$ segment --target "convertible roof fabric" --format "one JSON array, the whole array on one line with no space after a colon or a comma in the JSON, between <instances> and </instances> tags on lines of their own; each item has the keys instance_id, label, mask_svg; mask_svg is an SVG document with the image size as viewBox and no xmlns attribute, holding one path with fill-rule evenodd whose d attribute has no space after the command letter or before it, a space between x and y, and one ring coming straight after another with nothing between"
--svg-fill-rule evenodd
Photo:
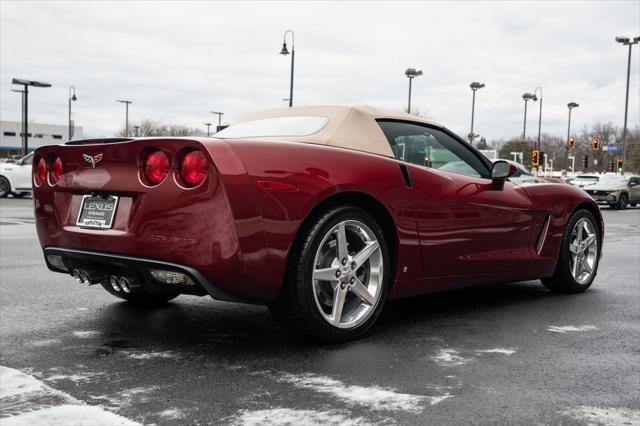
<instances>
[{"instance_id":1,"label":"convertible roof fabric","mask_svg":"<svg viewBox=\"0 0 640 426\"><path fill-rule=\"evenodd\" d=\"M252 113L238 119L234 124L261 119L280 117L293 117L298 116L325 117L329 119L328 123L319 131L311 135L290 137L288 136L264 138L259 139L282 140L327 145L358 150L394 158L390 145L376 120L381 119L398 119L429 124L440 127L437 123L417 116L408 114L400 111L377 109L370 106L362 105L360 106L309 106L282 108Z\"/></svg>"}]
</instances>

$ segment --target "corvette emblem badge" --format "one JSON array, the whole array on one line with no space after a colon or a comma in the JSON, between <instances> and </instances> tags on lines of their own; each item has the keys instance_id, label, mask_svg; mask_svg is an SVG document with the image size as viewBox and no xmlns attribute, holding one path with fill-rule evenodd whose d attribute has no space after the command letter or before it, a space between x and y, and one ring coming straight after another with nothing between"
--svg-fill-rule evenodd
<instances>
[{"instance_id":1,"label":"corvette emblem badge","mask_svg":"<svg viewBox=\"0 0 640 426\"><path fill-rule=\"evenodd\" d=\"M83 154L83 159L87 162L94 168L96 167L96 164L102 160L103 154L101 153L94 156L92 156L87 154Z\"/></svg>"}]
</instances>

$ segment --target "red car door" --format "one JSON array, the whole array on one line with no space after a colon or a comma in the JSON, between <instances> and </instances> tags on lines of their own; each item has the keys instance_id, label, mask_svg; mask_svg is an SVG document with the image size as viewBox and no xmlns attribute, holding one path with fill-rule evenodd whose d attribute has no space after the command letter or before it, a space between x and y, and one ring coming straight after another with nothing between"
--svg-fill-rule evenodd
<instances>
[{"instance_id":1,"label":"red car door","mask_svg":"<svg viewBox=\"0 0 640 426\"><path fill-rule=\"evenodd\" d=\"M508 180L501 191L495 188L490 177L490 162L444 129L408 122L386 120L379 123L391 145L397 159L408 169L412 182L416 221L419 232L425 278L451 277L455 282L455 276L460 276L462 281L477 281L478 276L488 276L499 277L509 272L526 271L531 268L530 262L535 253L532 242L532 203L524 190ZM467 280L462 277L475 276Z\"/></svg>"}]
</instances>

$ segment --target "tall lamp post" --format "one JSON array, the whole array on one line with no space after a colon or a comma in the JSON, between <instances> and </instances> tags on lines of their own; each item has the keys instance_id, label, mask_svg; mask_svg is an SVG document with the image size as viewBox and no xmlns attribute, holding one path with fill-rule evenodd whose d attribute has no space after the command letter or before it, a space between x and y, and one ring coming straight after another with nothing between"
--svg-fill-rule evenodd
<instances>
[{"instance_id":1,"label":"tall lamp post","mask_svg":"<svg viewBox=\"0 0 640 426\"><path fill-rule=\"evenodd\" d=\"M207 137L211 136L210 135L210 126L213 124L211 123L202 123L207 126Z\"/></svg>"},{"instance_id":2,"label":"tall lamp post","mask_svg":"<svg viewBox=\"0 0 640 426\"><path fill-rule=\"evenodd\" d=\"M125 104L125 137L129 137L129 106L132 102L133 101L125 100L116 100L116 102L123 103Z\"/></svg>"},{"instance_id":3,"label":"tall lamp post","mask_svg":"<svg viewBox=\"0 0 640 426\"><path fill-rule=\"evenodd\" d=\"M294 33L291 29L284 32L283 41L283 46L279 54L285 55L285 56L291 53L291 64L290 83L289 107L293 107L293 91L294 69L294 60L295 56L294 41ZM288 51L286 42L287 34L291 34L291 52L290 52Z\"/></svg>"},{"instance_id":4,"label":"tall lamp post","mask_svg":"<svg viewBox=\"0 0 640 426\"><path fill-rule=\"evenodd\" d=\"M621 173L624 174L624 169L626 166L626 146L627 124L629 93L630 70L631 62L631 57L632 45L636 44L640 41L640 37L634 37L632 41L629 37L616 37L615 41L629 47L628 50L628 55L627 78L626 86L625 109L624 122L622 140L622 160L623 160Z\"/></svg>"},{"instance_id":5,"label":"tall lamp post","mask_svg":"<svg viewBox=\"0 0 640 426\"><path fill-rule=\"evenodd\" d=\"M72 101L77 101L77 99L74 86L69 87L68 109L68 140L72 140L74 133L74 124L72 120Z\"/></svg>"},{"instance_id":6,"label":"tall lamp post","mask_svg":"<svg viewBox=\"0 0 640 426\"><path fill-rule=\"evenodd\" d=\"M541 87L537 87L534 92L534 101L539 100L539 109L538 130L538 134L536 148L538 150L540 150L541 132L541 126L542 104L542 89ZM539 97L537 94L539 90Z\"/></svg>"},{"instance_id":7,"label":"tall lamp post","mask_svg":"<svg viewBox=\"0 0 640 426\"><path fill-rule=\"evenodd\" d=\"M23 85L23 116L22 131L23 135L22 142L22 156L26 155L28 151L28 86L46 88L52 85L48 83L21 79L12 78L12 84L19 85Z\"/></svg>"},{"instance_id":8,"label":"tall lamp post","mask_svg":"<svg viewBox=\"0 0 640 426\"><path fill-rule=\"evenodd\" d=\"M24 127L25 116L25 112L24 108L25 104L25 91L23 90L12 89L10 90L17 93L21 93L21 121L20 128Z\"/></svg>"},{"instance_id":9,"label":"tall lamp post","mask_svg":"<svg viewBox=\"0 0 640 426\"><path fill-rule=\"evenodd\" d=\"M474 133L474 121L475 103L475 99L476 91L480 89L485 87L485 84L477 82L476 82L469 83L473 93L472 98L472 106L471 123L471 127L469 135L468 135L470 143L473 144L473 141L476 135Z\"/></svg>"},{"instance_id":10,"label":"tall lamp post","mask_svg":"<svg viewBox=\"0 0 640 426\"><path fill-rule=\"evenodd\" d=\"M408 101L407 112L409 114L411 114L411 106L412 86L412 80L416 77L420 76L424 73L420 70L416 70L415 68L407 68L405 71L405 75L408 77L409 81Z\"/></svg>"},{"instance_id":11,"label":"tall lamp post","mask_svg":"<svg viewBox=\"0 0 640 426\"><path fill-rule=\"evenodd\" d=\"M522 97L525 102L524 113L524 117L523 136L522 138L524 142L526 139L526 129L527 105L528 101L533 100L537 100L535 94L532 94L527 92L522 95Z\"/></svg>"},{"instance_id":12,"label":"tall lamp post","mask_svg":"<svg viewBox=\"0 0 640 426\"><path fill-rule=\"evenodd\" d=\"M218 115L218 124L216 130L217 131L223 130L222 129L221 122L221 118L224 113L222 112L210 111L211 114Z\"/></svg>"},{"instance_id":13,"label":"tall lamp post","mask_svg":"<svg viewBox=\"0 0 640 426\"><path fill-rule=\"evenodd\" d=\"M570 146L569 145L570 138L571 118L571 113L573 108L575 108L579 107L579 104L575 102L571 102L567 104L568 110L568 128L567 132L566 149L565 147L566 153L567 165L568 167L568 162L570 158L568 155ZM573 165L572 167L572 173L574 170ZM575 161L575 156L573 158Z\"/></svg>"}]
</instances>

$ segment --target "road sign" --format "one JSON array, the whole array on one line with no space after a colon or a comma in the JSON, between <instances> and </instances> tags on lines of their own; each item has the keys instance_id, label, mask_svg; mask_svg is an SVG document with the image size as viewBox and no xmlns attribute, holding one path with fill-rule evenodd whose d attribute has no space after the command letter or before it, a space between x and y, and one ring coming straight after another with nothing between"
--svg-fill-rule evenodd
<instances>
[{"instance_id":1,"label":"road sign","mask_svg":"<svg viewBox=\"0 0 640 426\"><path fill-rule=\"evenodd\" d=\"M622 148L618 145L607 145L602 147L603 151L618 151Z\"/></svg>"}]
</instances>

